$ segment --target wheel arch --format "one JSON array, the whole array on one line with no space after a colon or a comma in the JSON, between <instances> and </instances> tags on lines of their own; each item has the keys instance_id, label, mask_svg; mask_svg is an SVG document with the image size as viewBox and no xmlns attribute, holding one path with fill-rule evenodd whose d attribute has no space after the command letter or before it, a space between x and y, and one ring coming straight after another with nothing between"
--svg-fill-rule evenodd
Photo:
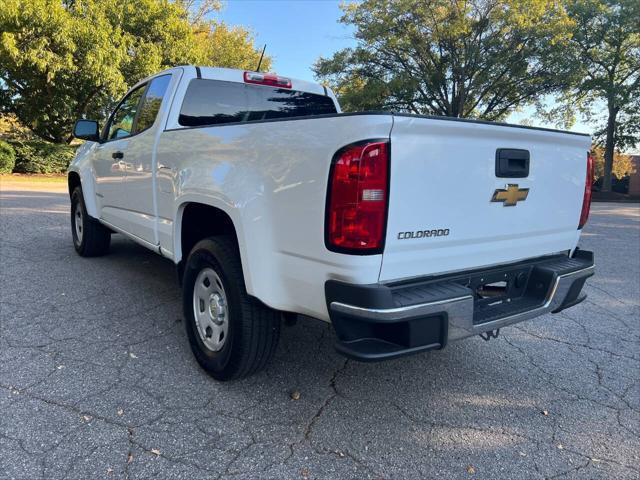
<instances>
[{"instance_id":1,"label":"wheel arch","mask_svg":"<svg viewBox=\"0 0 640 480\"><path fill-rule=\"evenodd\" d=\"M247 261L241 232L238 228L239 220L236 215L215 202L198 200L198 201L189 200L182 203L178 206L174 224L174 259L177 264L180 281L182 277L185 263L192 248L199 241L205 238L218 235L228 235L235 241L240 257L245 283L249 292L251 283L248 274Z\"/></svg>"},{"instance_id":2,"label":"wheel arch","mask_svg":"<svg viewBox=\"0 0 640 480\"><path fill-rule=\"evenodd\" d=\"M97 205L94 188L93 181L87 172L82 170L70 169L67 174L67 180L69 196L71 197L75 189L79 186L82 188L84 202L88 215L95 219L99 218Z\"/></svg>"},{"instance_id":3,"label":"wheel arch","mask_svg":"<svg viewBox=\"0 0 640 480\"><path fill-rule=\"evenodd\" d=\"M68 191L70 198L72 195L74 190L79 186L81 186L81 181L80 176L77 172L73 171L70 171L67 178L68 182Z\"/></svg>"}]
</instances>

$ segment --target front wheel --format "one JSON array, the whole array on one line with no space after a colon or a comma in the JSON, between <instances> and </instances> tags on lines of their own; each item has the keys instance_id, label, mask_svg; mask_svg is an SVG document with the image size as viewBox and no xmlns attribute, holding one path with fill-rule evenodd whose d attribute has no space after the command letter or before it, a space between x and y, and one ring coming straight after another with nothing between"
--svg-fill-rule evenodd
<instances>
[{"instance_id":1,"label":"front wheel","mask_svg":"<svg viewBox=\"0 0 640 480\"><path fill-rule=\"evenodd\" d=\"M195 245L186 262L183 284L183 305L187 332L191 348L199 364L215 379L224 381L248 376L264 368L275 353L280 333L280 315L247 294L237 246L230 237L222 236L205 239Z\"/></svg>"},{"instance_id":2,"label":"front wheel","mask_svg":"<svg viewBox=\"0 0 640 480\"><path fill-rule=\"evenodd\" d=\"M85 205L81 187L76 187L71 196L71 227L74 246L78 254L85 257L100 256L106 254L109 250L111 234L110 230L88 215Z\"/></svg>"}]
</instances>

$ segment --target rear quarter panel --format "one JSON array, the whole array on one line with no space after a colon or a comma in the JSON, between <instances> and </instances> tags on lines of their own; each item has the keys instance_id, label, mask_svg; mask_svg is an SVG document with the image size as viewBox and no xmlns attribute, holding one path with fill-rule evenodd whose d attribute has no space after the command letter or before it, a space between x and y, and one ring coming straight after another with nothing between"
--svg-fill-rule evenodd
<instances>
[{"instance_id":1,"label":"rear quarter panel","mask_svg":"<svg viewBox=\"0 0 640 480\"><path fill-rule=\"evenodd\" d=\"M378 281L382 255L356 256L334 253L327 250L324 243L325 204L330 163L335 152L341 147L356 141L372 138L388 138L393 120L390 115L345 115L329 117L170 130L163 132L158 146L157 160L164 168L158 172L158 180L160 224L165 233L160 235L162 248L172 251L176 262L189 253L180 251L180 210L186 202L200 202L221 208L229 214L237 232L247 291L273 308L301 313L328 320L324 296L324 282L330 278L355 283L373 283Z\"/></svg>"}]
</instances>

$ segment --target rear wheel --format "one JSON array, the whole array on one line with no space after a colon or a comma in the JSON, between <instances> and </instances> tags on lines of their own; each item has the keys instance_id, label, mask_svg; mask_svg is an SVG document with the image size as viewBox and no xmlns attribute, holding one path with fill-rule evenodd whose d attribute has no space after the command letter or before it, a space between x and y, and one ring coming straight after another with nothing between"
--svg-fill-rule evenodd
<instances>
[{"instance_id":1,"label":"rear wheel","mask_svg":"<svg viewBox=\"0 0 640 480\"><path fill-rule=\"evenodd\" d=\"M237 246L231 237L221 236L205 239L195 245L186 262L183 284L183 305L187 332L191 348L199 364L216 380L230 380L248 376L264 368L275 353L280 333L280 315L247 294Z\"/></svg>"},{"instance_id":2,"label":"rear wheel","mask_svg":"<svg viewBox=\"0 0 640 480\"><path fill-rule=\"evenodd\" d=\"M100 256L105 254L109 251L111 232L96 220L89 216L86 210L81 187L76 187L72 194L71 201L71 227L74 246L78 254L85 257Z\"/></svg>"}]
</instances>

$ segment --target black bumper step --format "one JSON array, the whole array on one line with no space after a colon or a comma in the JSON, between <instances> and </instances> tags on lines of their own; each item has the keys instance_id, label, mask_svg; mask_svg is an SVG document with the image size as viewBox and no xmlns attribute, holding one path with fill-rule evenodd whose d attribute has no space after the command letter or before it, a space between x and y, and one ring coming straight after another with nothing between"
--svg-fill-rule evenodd
<instances>
[{"instance_id":1,"label":"black bumper step","mask_svg":"<svg viewBox=\"0 0 640 480\"><path fill-rule=\"evenodd\" d=\"M593 274L593 253L577 250L572 258L565 255L546 257L495 267L389 284L355 285L329 280L325 286L327 304L339 341L336 347L339 352L358 360L381 360L426 350L443 348L449 340L467 337L550 312L555 313L578 303L584 299L581 290L587 278Z\"/></svg>"}]
</instances>

